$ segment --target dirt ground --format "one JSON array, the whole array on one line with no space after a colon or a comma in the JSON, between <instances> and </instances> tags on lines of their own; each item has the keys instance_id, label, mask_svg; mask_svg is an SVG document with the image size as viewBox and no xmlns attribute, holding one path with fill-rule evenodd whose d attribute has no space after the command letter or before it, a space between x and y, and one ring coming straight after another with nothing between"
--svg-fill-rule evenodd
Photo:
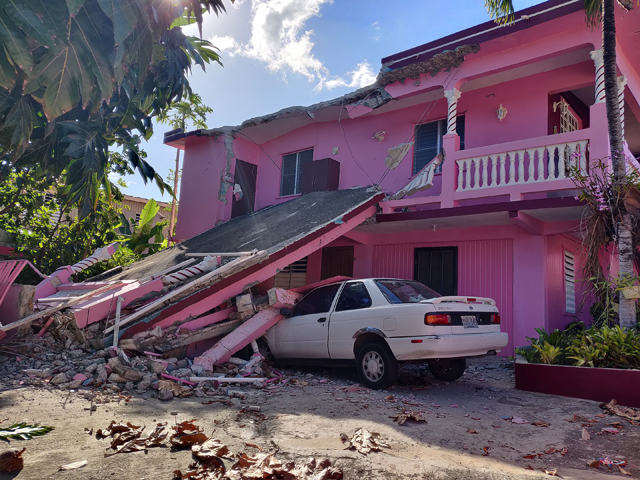
<instances>
[{"instance_id":1,"label":"dirt ground","mask_svg":"<svg viewBox=\"0 0 640 480\"><path fill-rule=\"evenodd\" d=\"M598 458L626 459L629 478L640 478L640 428L613 416L598 417L602 412L597 403L514 390L512 364L500 357L472 360L463 378L453 383L438 382L426 374L426 366L403 367L399 384L386 391L373 391L358 387L355 370L312 368L283 370L290 383L263 388L233 387L223 396L181 398L166 402L135 395L128 401L114 394L96 397L115 400L108 403L90 403L91 390L68 391L19 386L0 392L0 427L23 421L55 426L53 433L26 441L12 440L11 447L26 448L24 469L16 474L0 474L0 479L170 480L175 469L185 469L191 461L190 451L160 447L141 452L104 456L108 443L84 432L105 427L113 420L128 421L152 430L157 422L173 423L196 418L207 434L224 442L235 452L258 453L256 446L283 459L303 461L310 457L327 458L344 472L344 479L514 479L551 478L540 469L554 470L565 479L598 479L624 475L616 469L587 467L587 461ZM392 447L366 456L344 448L339 434L351 435L360 428L380 433ZM402 409L422 412L427 422L397 424L389 417ZM58 472L58 466L86 459L89 463L82 469ZM259 404L260 414L239 413L241 408ZM619 433L602 432L614 422ZM582 440L583 427L592 439ZM537 426L532 422L547 422L549 427Z\"/></svg>"}]
</instances>

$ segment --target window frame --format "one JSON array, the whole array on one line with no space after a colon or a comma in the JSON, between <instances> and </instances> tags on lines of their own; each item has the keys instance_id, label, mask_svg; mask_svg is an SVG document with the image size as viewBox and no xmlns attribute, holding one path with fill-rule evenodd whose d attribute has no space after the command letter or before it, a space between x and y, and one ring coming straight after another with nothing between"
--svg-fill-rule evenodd
<instances>
[{"instance_id":1,"label":"window frame","mask_svg":"<svg viewBox=\"0 0 640 480\"><path fill-rule=\"evenodd\" d=\"M314 161L314 147L302 150L285 154L282 155L281 168L281 179L279 193L279 197L284 197L296 195L301 195L301 155L307 152L311 152L311 161ZM293 193L285 193L284 190L285 181L284 170L285 157L290 157L291 155L295 155L295 175L293 189Z\"/></svg>"},{"instance_id":2,"label":"window frame","mask_svg":"<svg viewBox=\"0 0 640 480\"><path fill-rule=\"evenodd\" d=\"M412 177L416 175L421 170L430 164L432 160L431 160L420 168L416 170L416 158L418 152L425 149L417 150L416 147L418 130L421 126L434 123L437 124L437 134L436 155L444 152L443 145L443 138L447 131L448 121L447 117L442 119L434 120L426 122L418 123L414 125L414 143L413 150L412 173ZM460 151L465 149L466 131L466 122L465 113L461 114L456 116L457 125L463 120L465 132L461 137ZM436 169L436 173L440 173L442 170L442 162Z\"/></svg>"},{"instance_id":3,"label":"window frame","mask_svg":"<svg viewBox=\"0 0 640 480\"><path fill-rule=\"evenodd\" d=\"M373 300L369 291L364 281L354 281L345 283L341 289L337 298L334 313L342 312L346 312L371 308L373 303ZM356 284L362 285L367 296L369 300L369 305L356 308L343 309L339 309L340 303L342 296L347 288L352 285L358 285Z\"/></svg>"}]
</instances>

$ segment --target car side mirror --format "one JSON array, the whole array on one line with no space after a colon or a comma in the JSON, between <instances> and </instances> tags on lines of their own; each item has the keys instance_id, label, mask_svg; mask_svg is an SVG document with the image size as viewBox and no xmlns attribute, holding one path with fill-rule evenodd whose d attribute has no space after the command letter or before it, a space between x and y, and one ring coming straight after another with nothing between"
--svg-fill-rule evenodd
<instances>
[{"instance_id":1,"label":"car side mirror","mask_svg":"<svg viewBox=\"0 0 640 480\"><path fill-rule=\"evenodd\" d=\"M280 310L280 314L285 317L289 317L291 313L291 309L290 309L286 307L282 307Z\"/></svg>"}]
</instances>

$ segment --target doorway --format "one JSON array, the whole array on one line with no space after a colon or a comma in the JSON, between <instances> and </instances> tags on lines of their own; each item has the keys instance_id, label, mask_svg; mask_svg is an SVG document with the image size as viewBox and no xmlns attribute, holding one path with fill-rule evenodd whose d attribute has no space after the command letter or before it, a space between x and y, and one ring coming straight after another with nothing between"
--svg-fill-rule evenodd
<instances>
[{"instance_id":1,"label":"doorway","mask_svg":"<svg viewBox=\"0 0 640 480\"><path fill-rule=\"evenodd\" d=\"M457 295L458 278L458 247L435 247L431 248L415 248L414 273L414 279L426 285L434 290L444 296L453 296Z\"/></svg>"},{"instance_id":2,"label":"doorway","mask_svg":"<svg viewBox=\"0 0 640 480\"><path fill-rule=\"evenodd\" d=\"M328 247L323 249L322 256L321 279L322 280L336 276L342 276L353 277L354 247L352 246L345 246L343 247Z\"/></svg>"},{"instance_id":3,"label":"doorway","mask_svg":"<svg viewBox=\"0 0 640 480\"><path fill-rule=\"evenodd\" d=\"M232 205L231 218L235 218L254 211L256 189L257 169L257 165L237 159L236 160L235 171L234 175L235 183L239 185L242 191L242 197L237 201L234 194L232 197Z\"/></svg>"}]
</instances>

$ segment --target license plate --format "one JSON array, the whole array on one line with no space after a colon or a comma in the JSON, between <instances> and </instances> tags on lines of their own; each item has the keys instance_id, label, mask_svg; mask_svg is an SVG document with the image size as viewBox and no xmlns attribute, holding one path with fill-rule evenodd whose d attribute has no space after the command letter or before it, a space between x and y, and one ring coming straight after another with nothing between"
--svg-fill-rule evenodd
<instances>
[{"instance_id":1,"label":"license plate","mask_svg":"<svg viewBox=\"0 0 640 480\"><path fill-rule=\"evenodd\" d=\"M461 316L462 322L464 328L478 328L478 324L477 319L475 316Z\"/></svg>"}]
</instances>

